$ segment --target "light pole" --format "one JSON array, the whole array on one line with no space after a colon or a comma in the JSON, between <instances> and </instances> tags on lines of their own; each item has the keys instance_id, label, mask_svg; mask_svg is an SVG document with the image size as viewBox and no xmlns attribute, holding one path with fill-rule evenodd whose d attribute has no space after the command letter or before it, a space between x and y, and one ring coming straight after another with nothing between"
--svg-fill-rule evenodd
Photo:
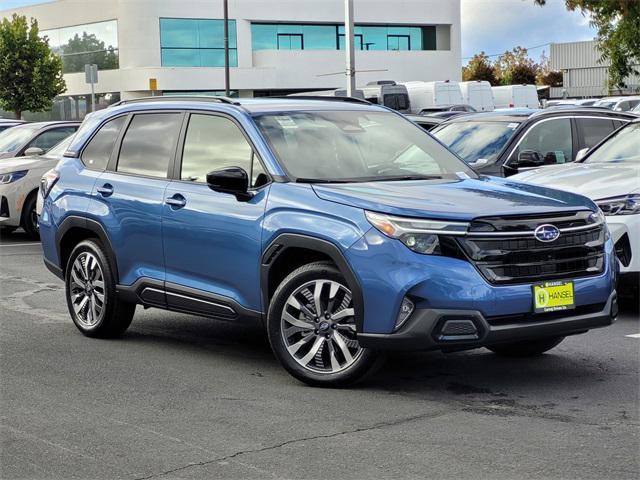
<instances>
[{"instance_id":1,"label":"light pole","mask_svg":"<svg viewBox=\"0 0 640 480\"><path fill-rule=\"evenodd\" d=\"M353 97L356 89L355 68L354 30L354 22L353 18L354 14L353 5L353 0L345 0L345 39L346 61L347 91L347 96Z\"/></svg>"},{"instance_id":2,"label":"light pole","mask_svg":"<svg viewBox=\"0 0 640 480\"><path fill-rule=\"evenodd\" d=\"M225 86L225 96L230 97L230 83L229 60L229 40L228 17L228 0L223 0L224 31L224 64Z\"/></svg>"}]
</instances>

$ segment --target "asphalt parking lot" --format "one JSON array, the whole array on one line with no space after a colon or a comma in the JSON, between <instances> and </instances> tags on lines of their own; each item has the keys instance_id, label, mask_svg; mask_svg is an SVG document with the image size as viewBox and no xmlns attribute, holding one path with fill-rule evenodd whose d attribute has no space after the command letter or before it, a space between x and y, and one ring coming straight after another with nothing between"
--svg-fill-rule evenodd
<instances>
[{"instance_id":1,"label":"asphalt parking lot","mask_svg":"<svg viewBox=\"0 0 640 480\"><path fill-rule=\"evenodd\" d=\"M139 307L132 326L121 340L95 340L82 337L68 317L61 283L43 267L40 244L28 241L18 232L0 242L0 327L1 423L0 478L29 478L163 478L341 478L635 479L640 477L639 379L640 323L637 310L627 306L614 326L568 339L550 353L534 359L506 360L482 350L450 354L394 354L377 374L355 388L338 390L313 389L296 382L277 364L261 331L226 323Z\"/></svg>"}]
</instances>

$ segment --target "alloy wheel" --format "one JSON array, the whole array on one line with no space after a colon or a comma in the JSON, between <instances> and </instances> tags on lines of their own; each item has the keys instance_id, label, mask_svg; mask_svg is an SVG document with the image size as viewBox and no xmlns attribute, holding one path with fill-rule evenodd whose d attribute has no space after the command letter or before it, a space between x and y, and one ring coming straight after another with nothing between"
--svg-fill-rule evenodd
<instances>
[{"instance_id":1,"label":"alloy wheel","mask_svg":"<svg viewBox=\"0 0 640 480\"><path fill-rule=\"evenodd\" d=\"M296 289L288 298L283 309L281 319L281 331L285 346L292 357L303 367L314 372L332 374L345 370L356 362L364 351L357 340L352 292L345 286L338 282L326 279L318 279L306 283Z\"/></svg>"},{"instance_id":2,"label":"alloy wheel","mask_svg":"<svg viewBox=\"0 0 640 480\"><path fill-rule=\"evenodd\" d=\"M88 252L83 252L76 257L72 266L70 276L70 286L69 293L71 297L72 306L78 322L82 327L90 328L96 325L100 319L104 308L105 293L104 278L102 269L96 256Z\"/></svg>"}]
</instances>

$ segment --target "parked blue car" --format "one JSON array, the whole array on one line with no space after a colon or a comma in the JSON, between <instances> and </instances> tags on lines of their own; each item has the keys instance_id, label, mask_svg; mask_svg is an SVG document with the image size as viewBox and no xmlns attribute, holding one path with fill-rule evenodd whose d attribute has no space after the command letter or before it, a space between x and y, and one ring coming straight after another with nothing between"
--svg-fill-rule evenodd
<instances>
[{"instance_id":1,"label":"parked blue car","mask_svg":"<svg viewBox=\"0 0 640 480\"><path fill-rule=\"evenodd\" d=\"M66 299L73 322L83 334L93 337L117 337L129 327L137 304L236 322L255 321L264 323L275 356L293 376L311 385L330 386L349 384L371 370L381 349L455 351L483 347L500 354L514 356L539 354L556 346L566 336L611 324L617 313L615 284L618 266L603 215L592 201L582 196L475 174L466 164L413 123L384 107L340 99L279 99L241 100L193 98L125 101L87 117L59 165L42 179L40 229L46 266L66 283Z\"/></svg>"}]
</instances>

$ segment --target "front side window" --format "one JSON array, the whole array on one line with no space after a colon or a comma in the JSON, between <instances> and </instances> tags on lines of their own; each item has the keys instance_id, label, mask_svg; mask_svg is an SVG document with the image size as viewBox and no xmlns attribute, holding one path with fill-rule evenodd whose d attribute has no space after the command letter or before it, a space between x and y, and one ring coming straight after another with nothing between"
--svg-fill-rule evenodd
<instances>
[{"instance_id":1,"label":"front side window","mask_svg":"<svg viewBox=\"0 0 640 480\"><path fill-rule=\"evenodd\" d=\"M476 177L475 173L446 149L427 135L415 124L392 113L364 111L310 111L258 115L253 118L281 164L291 177L299 181L366 181L405 180L436 177L455 179L465 175Z\"/></svg>"},{"instance_id":2,"label":"front side window","mask_svg":"<svg viewBox=\"0 0 640 480\"><path fill-rule=\"evenodd\" d=\"M483 158L489 162L495 162L503 149L520 124L516 122L490 121L469 121L467 122L457 122L446 124L432 132L434 136L459 156L467 163L472 163Z\"/></svg>"},{"instance_id":3,"label":"front side window","mask_svg":"<svg viewBox=\"0 0 640 480\"><path fill-rule=\"evenodd\" d=\"M76 131L76 127L62 127L48 130L39 135L28 144L27 148L39 148L46 152L52 147Z\"/></svg>"},{"instance_id":4,"label":"front side window","mask_svg":"<svg viewBox=\"0 0 640 480\"><path fill-rule=\"evenodd\" d=\"M161 66L178 67L224 67L224 21L215 19L160 18ZM237 66L236 25L235 20L229 20L229 64L233 67Z\"/></svg>"},{"instance_id":5,"label":"front side window","mask_svg":"<svg viewBox=\"0 0 640 480\"><path fill-rule=\"evenodd\" d=\"M564 118L544 121L537 124L530 129L521 140L519 145L513 152L510 158L510 162L514 162L523 167L559 164L573 162L573 145L570 119Z\"/></svg>"},{"instance_id":6,"label":"front side window","mask_svg":"<svg viewBox=\"0 0 640 480\"><path fill-rule=\"evenodd\" d=\"M182 158L181 180L204 183L209 172L229 167L241 167L251 176L251 186L255 186L259 176L264 172L251 146L242 132L235 123L224 117L209 115L193 114L190 118L185 139Z\"/></svg>"},{"instance_id":7,"label":"front side window","mask_svg":"<svg viewBox=\"0 0 640 480\"><path fill-rule=\"evenodd\" d=\"M617 131L615 135L604 143L586 158L584 163L588 164L595 163L618 163L625 162L640 163L640 123L634 123Z\"/></svg>"},{"instance_id":8,"label":"front side window","mask_svg":"<svg viewBox=\"0 0 640 480\"><path fill-rule=\"evenodd\" d=\"M120 131L127 117L123 116L112 120L103 125L91 140L85 148L81 156L81 160L88 168L101 171L106 169L109 160L114 146Z\"/></svg>"},{"instance_id":9,"label":"front side window","mask_svg":"<svg viewBox=\"0 0 640 480\"><path fill-rule=\"evenodd\" d=\"M118 172L165 178L167 174L169 164L175 153L176 143L180 130L182 118L182 114L176 113L163 113L159 114L141 114L134 116L124 136L120 150L117 167Z\"/></svg>"}]
</instances>

